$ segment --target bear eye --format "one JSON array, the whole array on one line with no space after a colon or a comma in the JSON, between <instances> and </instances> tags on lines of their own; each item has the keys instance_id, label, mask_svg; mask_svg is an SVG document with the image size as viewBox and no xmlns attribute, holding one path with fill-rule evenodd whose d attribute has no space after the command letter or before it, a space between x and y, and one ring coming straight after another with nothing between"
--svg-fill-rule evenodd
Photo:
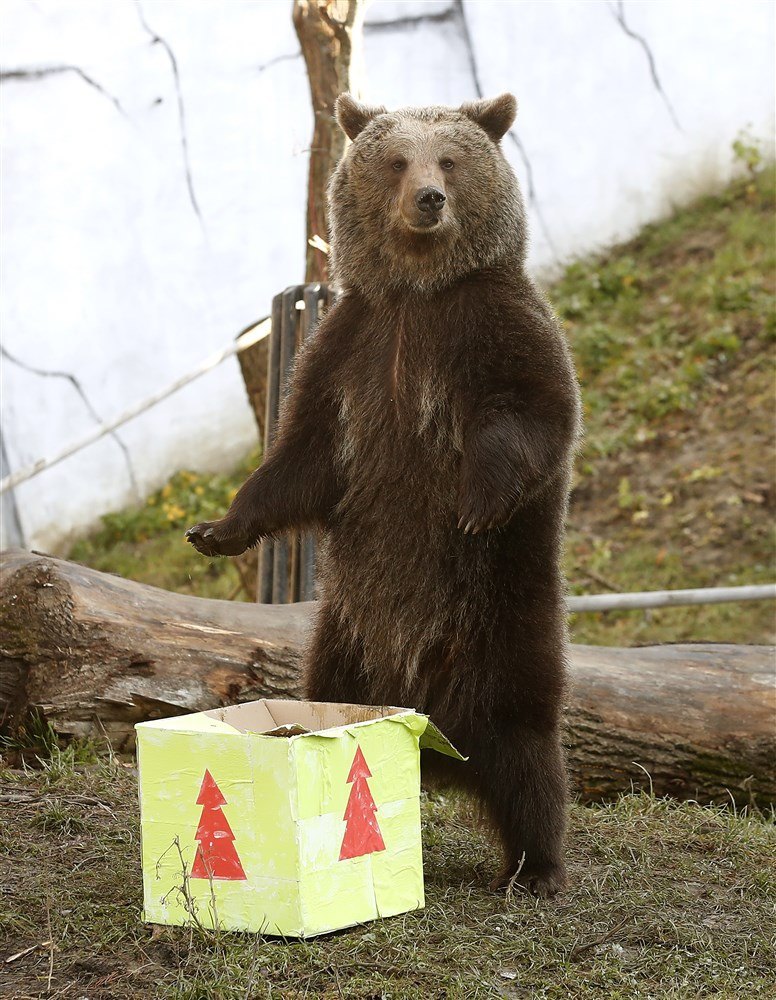
<instances>
[{"instance_id":1,"label":"bear eye","mask_svg":"<svg viewBox=\"0 0 776 1000\"><path fill-rule=\"evenodd\" d=\"M441 161L440 165L442 169L447 171L452 170L454 166L454 162L451 159L447 158Z\"/></svg>"},{"instance_id":2,"label":"bear eye","mask_svg":"<svg viewBox=\"0 0 776 1000\"><path fill-rule=\"evenodd\" d=\"M406 166L406 161L402 159L397 159L392 162L391 166L394 171L399 172L403 170Z\"/></svg>"}]
</instances>

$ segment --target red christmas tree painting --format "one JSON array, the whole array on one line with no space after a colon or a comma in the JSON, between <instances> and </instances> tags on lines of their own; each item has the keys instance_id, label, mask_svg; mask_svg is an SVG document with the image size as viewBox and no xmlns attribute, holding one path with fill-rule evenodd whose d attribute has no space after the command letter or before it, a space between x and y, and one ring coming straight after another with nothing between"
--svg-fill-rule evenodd
<instances>
[{"instance_id":1,"label":"red christmas tree painting","mask_svg":"<svg viewBox=\"0 0 776 1000\"><path fill-rule=\"evenodd\" d=\"M233 842L235 837L227 820L221 809L227 802L209 771L205 771L199 794L196 802L203 807L195 838L199 842L191 872L190 878L208 878L228 880L246 880L246 876Z\"/></svg>"},{"instance_id":2,"label":"red christmas tree painting","mask_svg":"<svg viewBox=\"0 0 776 1000\"><path fill-rule=\"evenodd\" d=\"M377 807L367 782L371 774L360 747L356 751L347 780L352 786L344 816L346 827L342 842L339 861L385 850L385 846L376 816Z\"/></svg>"}]
</instances>

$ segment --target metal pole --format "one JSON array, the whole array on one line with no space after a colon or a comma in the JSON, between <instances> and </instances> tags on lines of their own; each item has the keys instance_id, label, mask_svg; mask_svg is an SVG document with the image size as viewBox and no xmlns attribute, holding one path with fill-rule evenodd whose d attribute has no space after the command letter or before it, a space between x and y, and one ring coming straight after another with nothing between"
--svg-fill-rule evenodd
<instances>
[{"instance_id":1,"label":"metal pole","mask_svg":"<svg viewBox=\"0 0 776 1000\"><path fill-rule=\"evenodd\" d=\"M300 547L300 567L299 600L303 601L315 599L315 535L311 532L307 532L302 535ZM319 283L306 285L304 293L305 310L302 318L301 331L303 341L313 334L319 320L319 308L326 293L325 288Z\"/></svg>"},{"instance_id":2,"label":"metal pole","mask_svg":"<svg viewBox=\"0 0 776 1000\"><path fill-rule=\"evenodd\" d=\"M263 457L265 457L275 437L278 413L280 390L280 347L282 320L282 292L272 299L272 306L267 381L265 427ZM258 579L258 601L262 603L272 603L273 596L274 540L265 538L260 544Z\"/></svg>"},{"instance_id":3,"label":"metal pole","mask_svg":"<svg viewBox=\"0 0 776 1000\"><path fill-rule=\"evenodd\" d=\"M573 596L566 598L569 613L640 609L723 603L742 601L776 599L776 584L760 585L719 588L702 588L694 589L581 596Z\"/></svg>"},{"instance_id":4,"label":"metal pole","mask_svg":"<svg viewBox=\"0 0 776 1000\"><path fill-rule=\"evenodd\" d=\"M282 402L285 397L288 377L292 367L295 344L297 315L296 302L303 293L303 286L294 286L286 289L282 294L282 321L280 341L279 380L279 410L282 409ZM292 539L287 536L274 540L272 595L272 603L288 603L291 597L289 593L290 585L289 575L292 563Z\"/></svg>"}]
</instances>

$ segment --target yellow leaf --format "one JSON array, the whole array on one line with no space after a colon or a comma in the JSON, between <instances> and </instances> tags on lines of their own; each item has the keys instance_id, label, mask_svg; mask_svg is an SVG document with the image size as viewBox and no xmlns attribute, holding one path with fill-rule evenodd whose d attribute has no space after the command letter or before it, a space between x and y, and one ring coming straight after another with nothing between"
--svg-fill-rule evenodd
<instances>
[{"instance_id":1,"label":"yellow leaf","mask_svg":"<svg viewBox=\"0 0 776 1000\"><path fill-rule=\"evenodd\" d=\"M689 474L684 477L687 482L708 481L719 478L723 473L723 469L708 465L703 465L692 470Z\"/></svg>"}]
</instances>

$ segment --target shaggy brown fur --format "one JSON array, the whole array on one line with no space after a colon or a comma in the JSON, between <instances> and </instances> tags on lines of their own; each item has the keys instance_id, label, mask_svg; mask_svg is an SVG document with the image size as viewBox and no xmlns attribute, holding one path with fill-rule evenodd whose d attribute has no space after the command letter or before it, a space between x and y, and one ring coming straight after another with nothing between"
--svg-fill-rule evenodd
<instances>
[{"instance_id":1,"label":"shaggy brown fur","mask_svg":"<svg viewBox=\"0 0 776 1000\"><path fill-rule=\"evenodd\" d=\"M376 704L410 705L428 713L471 761L456 771L480 796L504 840L505 862L497 883L504 885L523 862L517 882L537 894L552 894L566 884L562 852L567 791L559 731L567 640L560 552L579 409L577 385L567 345L550 308L524 272L525 223L518 185L498 143L514 118L515 102L510 95L453 109L435 107L394 112L364 107L345 94L337 101L338 120L353 142L330 183L333 260L342 294L297 361L277 440L221 521L195 526L187 538L206 555L236 554L264 537L292 528L316 526L323 530L318 624L307 656L307 692L311 699Z\"/></svg>"}]
</instances>

